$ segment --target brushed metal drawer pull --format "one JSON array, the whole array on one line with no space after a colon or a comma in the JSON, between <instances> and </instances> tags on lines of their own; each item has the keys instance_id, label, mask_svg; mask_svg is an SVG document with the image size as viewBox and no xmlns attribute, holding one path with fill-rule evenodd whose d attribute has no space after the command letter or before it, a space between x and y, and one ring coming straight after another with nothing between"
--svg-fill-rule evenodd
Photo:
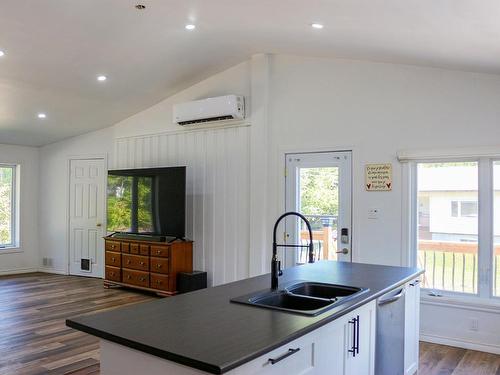
<instances>
[{"instance_id":1,"label":"brushed metal drawer pull","mask_svg":"<svg viewBox=\"0 0 500 375\"><path fill-rule=\"evenodd\" d=\"M140 263L140 265L144 265L145 264L142 260Z\"/></svg>"},{"instance_id":2,"label":"brushed metal drawer pull","mask_svg":"<svg viewBox=\"0 0 500 375\"><path fill-rule=\"evenodd\" d=\"M157 255L161 254L161 250L157 250L156 253Z\"/></svg>"},{"instance_id":3,"label":"brushed metal drawer pull","mask_svg":"<svg viewBox=\"0 0 500 375\"><path fill-rule=\"evenodd\" d=\"M162 281L161 280L157 280L157 284L160 285L162 284Z\"/></svg>"},{"instance_id":4,"label":"brushed metal drawer pull","mask_svg":"<svg viewBox=\"0 0 500 375\"><path fill-rule=\"evenodd\" d=\"M157 264L156 266L159 270L161 268L161 264Z\"/></svg>"},{"instance_id":5,"label":"brushed metal drawer pull","mask_svg":"<svg viewBox=\"0 0 500 375\"><path fill-rule=\"evenodd\" d=\"M111 259L112 262L115 262L116 259L113 257Z\"/></svg>"},{"instance_id":6,"label":"brushed metal drawer pull","mask_svg":"<svg viewBox=\"0 0 500 375\"><path fill-rule=\"evenodd\" d=\"M296 353L300 351L300 348L292 349L290 348L286 353L276 358L270 358L268 359L268 363L270 363L273 365Z\"/></svg>"},{"instance_id":7,"label":"brushed metal drawer pull","mask_svg":"<svg viewBox=\"0 0 500 375\"><path fill-rule=\"evenodd\" d=\"M142 277L140 279L141 282L145 281L145 279L146 278Z\"/></svg>"},{"instance_id":8,"label":"brushed metal drawer pull","mask_svg":"<svg viewBox=\"0 0 500 375\"><path fill-rule=\"evenodd\" d=\"M131 276L129 275L127 275L127 279L131 279Z\"/></svg>"}]
</instances>

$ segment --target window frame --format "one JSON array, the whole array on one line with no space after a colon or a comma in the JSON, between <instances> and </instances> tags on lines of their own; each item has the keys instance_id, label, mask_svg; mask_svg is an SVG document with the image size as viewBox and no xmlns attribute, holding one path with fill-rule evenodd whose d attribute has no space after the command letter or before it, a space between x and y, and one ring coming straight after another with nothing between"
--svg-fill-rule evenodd
<instances>
[{"instance_id":1,"label":"window frame","mask_svg":"<svg viewBox=\"0 0 500 375\"><path fill-rule=\"evenodd\" d=\"M12 168L12 183L11 206L11 221L10 225L11 237L11 242L7 244L0 244L0 253L7 250L11 250L19 247L19 206L18 202L19 190L19 164L4 163L0 163L0 168Z\"/></svg>"},{"instance_id":2,"label":"window frame","mask_svg":"<svg viewBox=\"0 0 500 375\"><path fill-rule=\"evenodd\" d=\"M494 301L496 303L500 302L500 296L494 296L494 284L496 275L493 262L494 248L494 189L493 170L494 162L500 162L500 156L488 156L480 157L468 156L462 157L457 156L442 158L415 158L408 161L409 170L408 191L410 217L408 222L410 231L409 238L410 265L418 267L418 165L422 163L478 162L478 250L477 284L476 293L469 293L438 289L422 288L424 294L436 297L452 297L460 299L478 299Z\"/></svg>"}]
</instances>

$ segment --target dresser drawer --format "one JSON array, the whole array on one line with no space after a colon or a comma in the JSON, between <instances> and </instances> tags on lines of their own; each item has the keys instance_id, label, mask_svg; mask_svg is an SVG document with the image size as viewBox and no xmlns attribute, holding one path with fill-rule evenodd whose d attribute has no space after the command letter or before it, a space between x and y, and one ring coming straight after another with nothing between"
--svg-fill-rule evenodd
<instances>
[{"instance_id":1,"label":"dresser drawer","mask_svg":"<svg viewBox=\"0 0 500 375\"><path fill-rule=\"evenodd\" d=\"M170 276L161 274L151 273L151 288L162 290L169 291L169 277Z\"/></svg>"},{"instance_id":2,"label":"dresser drawer","mask_svg":"<svg viewBox=\"0 0 500 375\"><path fill-rule=\"evenodd\" d=\"M130 253L133 254L139 254L139 244L137 243L130 243Z\"/></svg>"},{"instance_id":3,"label":"dresser drawer","mask_svg":"<svg viewBox=\"0 0 500 375\"><path fill-rule=\"evenodd\" d=\"M154 272L164 274L168 274L169 272L169 258L159 258L151 257L150 262L150 268L151 272Z\"/></svg>"},{"instance_id":4,"label":"dresser drawer","mask_svg":"<svg viewBox=\"0 0 500 375\"><path fill-rule=\"evenodd\" d=\"M105 254L105 265L108 266L121 267L121 253L106 251Z\"/></svg>"},{"instance_id":5,"label":"dresser drawer","mask_svg":"<svg viewBox=\"0 0 500 375\"><path fill-rule=\"evenodd\" d=\"M149 287L149 273L147 272L136 271L132 270L124 269L122 270L123 278L122 276L123 283L145 287Z\"/></svg>"},{"instance_id":6,"label":"dresser drawer","mask_svg":"<svg viewBox=\"0 0 500 375\"><path fill-rule=\"evenodd\" d=\"M140 244L140 246L139 251L140 255L149 256L150 246L148 245Z\"/></svg>"},{"instance_id":7,"label":"dresser drawer","mask_svg":"<svg viewBox=\"0 0 500 375\"><path fill-rule=\"evenodd\" d=\"M121 281L121 269L119 268L108 266L106 266L105 269L105 279L107 280L119 282Z\"/></svg>"},{"instance_id":8,"label":"dresser drawer","mask_svg":"<svg viewBox=\"0 0 500 375\"><path fill-rule=\"evenodd\" d=\"M121 252L126 253L130 253L130 243L126 242L122 242L121 245Z\"/></svg>"},{"instance_id":9,"label":"dresser drawer","mask_svg":"<svg viewBox=\"0 0 500 375\"><path fill-rule=\"evenodd\" d=\"M164 257L168 258L170 255L170 246L158 246L152 245L151 248L151 256L156 257Z\"/></svg>"},{"instance_id":10,"label":"dresser drawer","mask_svg":"<svg viewBox=\"0 0 500 375\"><path fill-rule=\"evenodd\" d=\"M121 243L116 241L112 241L106 240L105 243L105 250L110 251L120 252L121 250L121 246L120 248Z\"/></svg>"},{"instance_id":11,"label":"dresser drawer","mask_svg":"<svg viewBox=\"0 0 500 375\"><path fill-rule=\"evenodd\" d=\"M128 254L123 254L122 257L122 267L136 270L149 271L149 258L144 256Z\"/></svg>"}]
</instances>

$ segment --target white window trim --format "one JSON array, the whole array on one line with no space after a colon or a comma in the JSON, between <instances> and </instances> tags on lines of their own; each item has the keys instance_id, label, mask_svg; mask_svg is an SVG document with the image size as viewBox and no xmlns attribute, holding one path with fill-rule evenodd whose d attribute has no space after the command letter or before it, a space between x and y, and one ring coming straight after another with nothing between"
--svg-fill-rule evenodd
<instances>
[{"instance_id":1,"label":"white window trim","mask_svg":"<svg viewBox=\"0 0 500 375\"><path fill-rule=\"evenodd\" d=\"M398 158L402 165L402 186L403 190L402 199L402 227L404 231L402 237L402 264L413 267L417 267L417 219L418 215L416 198L418 190L417 179L417 163L473 161L478 162L478 198L479 204L478 211L478 294L462 293L440 290L438 296L428 295L433 289L423 289L422 298L424 302L434 301L438 299L444 302L454 301L472 306L487 305L498 307L500 300L500 296L493 296L493 286L494 280L492 260L494 250L493 243L493 205L494 201L493 190L493 163L500 160L500 147L487 147L483 148L444 150L440 152L436 150L430 151L407 151L398 153Z\"/></svg>"},{"instance_id":2,"label":"white window trim","mask_svg":"<svg viewBox=\"0 0 500 375\"><path fill-rule=\"evenodd\" d=\"M20 164L10 163L0 163L0 167L8 167L13 168L13 190L11 200L11 209L13 213L13 217L11 221L11 243L4 246L0 248L0 254L5 254L23 252L20 248L20 208L19 200L20 194Z\"/></svg>"}]
</instances>

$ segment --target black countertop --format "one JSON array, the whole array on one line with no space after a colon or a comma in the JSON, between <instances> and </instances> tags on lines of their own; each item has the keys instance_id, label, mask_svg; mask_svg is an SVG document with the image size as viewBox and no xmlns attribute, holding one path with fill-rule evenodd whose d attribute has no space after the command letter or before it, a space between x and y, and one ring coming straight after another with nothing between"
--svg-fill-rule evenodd
<instances>
[{"instance_id":1,"label":"black countertop","mask_svg":"<svg viewBox=\"0 0 500 375\"><path fill-rule=\"evenodd\" d=\"M190 293L116 309L111 311L73 318L66 321L68 326L113 342L153 355L214 374L224 373L291 341L337 318L403 284L422 273L419 269L342 262L322 261L285 270L280 280L281 285L296 280L314 281L369 288L368 292L320 315L312 317L229 302L231 298L270 288L270 274L264 275Z\"/></svg>"}]
</instances>

